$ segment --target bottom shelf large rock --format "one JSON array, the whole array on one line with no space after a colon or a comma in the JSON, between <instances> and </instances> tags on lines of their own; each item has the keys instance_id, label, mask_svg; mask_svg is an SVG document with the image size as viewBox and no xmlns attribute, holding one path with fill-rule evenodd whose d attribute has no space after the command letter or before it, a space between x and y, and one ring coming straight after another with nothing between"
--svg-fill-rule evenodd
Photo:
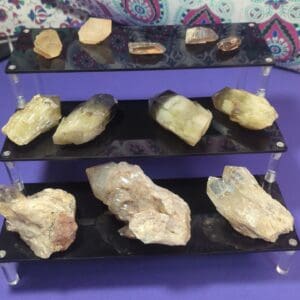
<instances>
[{"instance_id":1,"label":"bottom shelf large rock","mask_svg":"<svg viewBox=\"0 0 300 300\"><path fill-rule=\"evenodd\" d=\"M147 244L155 243L173 246L178 245L184 245L189 241L191 233L190 224L191 219L189 206L184 200L177 195L166 189L158 186L153 183L150 178L145 175L139 166L123 162L119 163L110 163L89 168L86 170L91 187L96 198L102 201L117 218L128 224L119 230L120 234L130 238L136 238Z\"/></svg>"},{"instance_id":2,"label":"bottom shelf large rock","mask_svg":"<svg viewBox=\"0 0 300 300\"><path fill-rule=\"evenodd\" d=\"M264 191L262 187L257 182L251 173L244 167L225 166L222 177L223 178L209 177L207 185L207 193L219 213L227 219L235 230L246 236L253 238L260 238L270 242L275 242L281 234L288 233L293 230L294 220L291 214L286 208Z\"/></svg>"},{"instance_id":3,"label":"bottom shelf large rock","mask_svg":"<svg viewBox=\"0 0 300 300\"><path fill-rule=\"evenodd\" d=\"M31 196L26 197L14 189L0 186L0 214L6 218L6 222L7 230L17 232L25 243L31 248L35 255L41 258L49 258L52 253L68 249L75 239L78 226L77 225L75 219L76 204L75 199L72 195L60 189L46 189Z\"/></svg>"}]
</instances>

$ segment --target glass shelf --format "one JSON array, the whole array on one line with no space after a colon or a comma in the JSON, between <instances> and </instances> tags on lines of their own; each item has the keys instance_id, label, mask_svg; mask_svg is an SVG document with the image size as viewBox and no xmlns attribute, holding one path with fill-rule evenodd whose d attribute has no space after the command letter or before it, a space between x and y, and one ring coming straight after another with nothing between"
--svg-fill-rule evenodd
<instances>
[{"instance_id":1,"label":"glass shelf","mask_svg":"<svg viewBox=\"0 0 300 300\"><path fill-rule=\"evenodd\" d=\"M172 133L163 128L151 118L148 112L148 100L120 100L118 106L118 110L115 117L100 136L88 143L76 146L72 145L61 146L53 144L52 138L55 129L43 134L26 146L18 146L6 138L2 151L1 161L52 160L86 159L97 158L105 159L139 157L159 157L182 156L227 154L260 153L270 153L285 152L287 148L283 137L276 123L264 130L256 131L247 130L230 121L228 116L216 110L213 106L211 98L198 98L197 100L205 107L211 110L213 114L213 121L207 133L195 147L188 145ZM67 115L80 102L62 102L62 109L63 115Z\"/></svg>"},{"instance_id":2,"label":"glass shelf","mask_svg":"<svg viewBox=\"0 0 300 300\"><path fill-rule=\"evenodd\" d=\"M192 213L192 234L191 239L186 246L171 247L162 245L144 245L141 241L128 239L120 236L117 230L123 226L112 214L108 213L106 207L98 200L94 198L88 183L44 183L26 184L26 190L28 194L33 194L47 187L60 188L72 193L77 201L77 220L79 227L76 240L66 252L54 254L50 259L51 261L60 260L69 260L99 258L114 256L166 255L216 254L229 253L242 253L255 252L299 250L300 242L295 231L281 236L274 244L262 240L245 237L235 231L225 219L218 213L206 194L206 186L207 178L195 178L193 179L173 179L155 180L156 183L176 193L188 202ZM6 251L6 256L0 262L7 262L32 261L39 260L24 242L19 238L18 234L7 231L4 225L0 237L0 249ZM278 186L275 182L270 189L272 196L283 204L285 204ZM290 240L298 242L298 246L292 246ZM262 183L263 175L256 178Z\"/></svg>"},{"instance_id":3,"label":"glass shelf","mask_svg":"<svg viewBox=\"0 0 300 300\"><path fill-rule=\"evenodd\" d=\"M240 50L229 54L223 54L218 51L216 44L217 42L204 45L185 45L186 26L148 26L144 27L114 25L111 36L100 44L92 46L81 44L78 40L77 29L57 29L58 33L63 44L63 50L60 56L52 60L48 60L33 52L33 42L40 29L25 29L19 37L6 69L7 73L61 72L86 71L149 70L176 69L255 66L266 66L273 65L272 55L265 41L261 36L258 26L253 23L240 23L236 24L203 25L215 30L221 39L232 35L236 35L242 38L242 44ZM165 46L167 50L163 55L139 56L134 56L128 53L128 42L147 41L159 42Z\"/></svg>"}]
</instances>

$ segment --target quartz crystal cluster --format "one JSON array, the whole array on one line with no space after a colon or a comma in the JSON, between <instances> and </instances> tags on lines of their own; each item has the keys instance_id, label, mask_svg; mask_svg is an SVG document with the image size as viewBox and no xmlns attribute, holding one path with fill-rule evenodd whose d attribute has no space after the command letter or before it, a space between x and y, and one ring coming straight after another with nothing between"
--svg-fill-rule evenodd
<instances>
[{"instance_id":1,"label":"quartz crystal cluster","mask_svg":"<svg viewBox=\"0 0 300 300\"><path fill-rule=\"evenodd\" d=\"M223 172L222 178L209 177L207 185L207 193L219 213L227 219L235 230L244 235L253 238L260 238L270 242L275 242L281 234L288 233L293 230L294 219L288 210L276 200L263 190L251 173L246 168L242 167L226 166Z\"/></svg>"},{"instance_id":2,"label":"quartz crystal cluster","mask_svg":"<svg viewBox=\"0 0 300 300\"><path fill-rule=\"evenodd\" d=\"M146 244L158 243L172 246L179 245L184 245L190 240L190 221L191 219L189 206L184 200L177 195L166 189L158 186L153 183L150 178L145 175L140 167L136 165L131 165L125 162L119 163L110 163L89 168L86 171L93 192L96 198L102 201L116 217L126 223L125 227L120 229L120 234L131 238L139 239Z\"/></svg>"},{"instance_id":3,"label":"quartz crystal cluster","mask_svg":"<svg viewBox=\"0 0 300 300\"><path fill-rule=\"evenodd\" d=\"M195 101L192 101L184 96L178 95L172 92L167 92L150 100L149 104L150 106L150 114L160 125L178 136L191 146L195 146L206 132L211 124L212 118L212 113L206 109L199 103Z\"/></svg>"},{"instance_id":4,"label":"quartz crystal cluster","mask_svg":"<svg viewBox=\"0 0 300 300\"><path fill-rule=\"evenodd\" d=\"M213 95L213 102L215 107L220 111L228 115L229 115L231 121L236 122L240 125L246 128L254 130L260 130L271 126L278 117L278 115L276 111L265 98L250 93L244 90L232 89L227 87Z\"/></svg>"},{"instance_id":5,"label":"quartz crystal cluster","mask_svg":"<svg viewBox=\"0 0 300 300\"><path fill-rule=\"evenodd\" d=\"M52 253L67 250L76 238L77 225L75 219L76 204L74 196L60 189L46 189L33 195L26 197L22 194L14 189L0 186L0 214L6 218L7 231L17 232L25 243L31 248L35 255L41 258L49 258Z\"/></svg>"},{"instance_id":6,"label":"quartz crystal cluster","mask_svg":"<svg viewBox=\"0 0 300 300\"><path fill-rule=\"evenodd\" d=\"M67 117L63 118L58 127L53 137L53 142L60 145L69 144L75 144L77 145L85 143L93 139L104 131L113 114L113 107L117 104L117 100L110 95L106 94L100 94L94 96L88 101L77 106Z\"/></svg>"},{"instance_id":7,"label":"quartz crystal cluster","mask_svg":"<svg viewBox=\"0 0 300 300\"><path fill-rule=\"evenodd\" d=\"M13 142L18 145L26 145L36 138L36 137L45 132L56 126L59 122L61 118L60 98L55 96L50 96L36 95L28 102L24 108L16 111L10 118L7 124L2 128L2 132Z\"/></svg>"}]
</instances>

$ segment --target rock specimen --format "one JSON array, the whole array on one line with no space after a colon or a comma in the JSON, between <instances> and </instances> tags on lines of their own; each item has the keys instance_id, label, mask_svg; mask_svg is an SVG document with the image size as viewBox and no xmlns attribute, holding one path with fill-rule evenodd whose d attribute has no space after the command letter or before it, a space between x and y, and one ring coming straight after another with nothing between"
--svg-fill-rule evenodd
<instances>
[{"instance_id":1,"label":"rock specimen","mask_svg":"<svg viewBox=\"0 0 300 300\"><path fill-rule=\"evenodd\" d=\"M94 18L89 18L85 23L80 29L78 33L79 37L79 41L84 44L88 44L93 45L97 44L105 40L111 34L112 30L112 22L110 19Z\"/></svg>"},{"instance_id":2,"label":"rock specimen","mask_svg":"<svg viewBox=\"0 0 300 300\"><path fill-rule=\"evenodd\" d=\"M52 253L66 250L72 244L76 237L77 225L75 221L76 202L74 196L60 189L46 189L31 196L26 197L15 190L0 186L0 214L6 218L7 231L17 232L25 243L31 248L35 255L41 258L49 258Z\"/></svg>"},{"instance_id":3,"label":"rock specimen","mask_svg":"<svg viewBox=\"0 0 300 300\"><path fill-rule=\"evenodd\" d=\"M54 127L58 124L61 118L61 114L60 101L59 97L54 96L50 96L36 95L25 105L24 109L19 110L14 113L10 118L8 122L2 129L3 134L7 135L7 137L17 145L26 145L36 138L36 137Z\"/></svg>"},{"instance_id":4,"label":"rock specimen","mask_svg":"<svg viewBox=\"0 0 300 300\"><path fill-rule=\"evenodd\" d=\"M207 194L216 207L217 211L227 219L235 230L246 236L253 238L260 238L270 242L275 242L279 235L287 233L293 230L294 219L287 209L263 190L249 171L243 167L225 166L223 173L222 178L209 177L207 185Z\"/></svg>"},{"instance_id":5,"label":"rock specimen","mask_svg":"<svg viewBox=\"0 0 300 300\"><path fill-rule=\"evenodd\" d=\"M206 132L208 129L212 120L212 113L208 110L202 107L198 102L192 101L184 96L178 95L172 92L166 92L150 100L150 114L161 126L171 131L182 139L191 146L195 146Z\"/></svg>"},{"instance_id":6,"label":"rock specimen","mask_svg":"<svg viewBox=\"0 0 300 300\"><path fill-rule=\"evenodd\" d=\"M166 49L164 46L159 43L147 42L130 42L129 44L128 42L129 53L135 55L154 55L161 54L165 53Z\"/></svg>"},{"instance_id":7,"label":"rock specimen","mask_svg":"<svg viewBox=\"0 0 300 300\"><path fill-rule=\"evenodd\" d=\"M186 30L185 43L188 44L205 44L210 42L214 42L218 40L220 38L219 37L214 30L209 28L203 27L192 27L194 28L189 28Z\"/></svg>"},{"instance_id":8,"label":"rock specimen","mask_svg":"<svg viewBox=\"0 0 300 300\"><path fill-rule=\"evenodd\" d=\"M59 56L62 50L62 44L58 34L55 30L51 29L48 29L44 30L35 37L34 44L34 52L35 52L40 55L47 59L51 59L56 57Z\"/></svg>"},{"instance_id":9,"label":"rock specimen","mask_svg":"<svg viewBox=\"0 0 300 300\"><path fill-rule=\"evenodd\" d=\"M190 210L186 202L177 195L166 189L158 186L153 183L150 178L145 175L140 167L136 165L131 165L125 162L119 163L110 163L89 168L86 170L89 181L95 197L102 201L117 218L127 223L127 225L119 230L120 234L132 238L136 238L147 244L153 243L162 244L173 246L178 245L185 245L190 238Z\"/></svg>"},{"instance_id":10,"label":"rock specimen","mask_svg":"<svg viewBox=\"0 0 300 300\"><path fill-rule=\"evenodd\" d=\"M242 42L240 38L239 37L231 36L221 40L217 45L218 49L223 52L230 52L236 50L240 47Z\"/></svg>"},{"instance_id":11,"label":"rock specimen","mask_svg":"<svg viewBox=\"0 0 300 300\"><path fill-rule=\"evenodd\" d=\"M88 101L77 106L67 117L63 118L56 131L53 136L53 140L54 144L64 145L65 144L74 144L78 145L90 141L100 134L105 130L106 126L111 119L113 114L113 108L117 102L111 95L105 94L100 94L94 96Z\"/></svg>"},{"instance_id":12,"label":"rock specimen","mask_svg":"<svg viewBox=\"0 0 300 300\"><path fill-rule=\"evenodd\" d=\"M243 90L233 89L227 87L213 95L213 102L215 107L220 111L228 115L229 115L231 121L237 122L237 123L246 128L254 130L259 130L263 129L272 125L274 121L279 117L276 111L265 98L255 95Z\"/></svg>"}]
</instances>

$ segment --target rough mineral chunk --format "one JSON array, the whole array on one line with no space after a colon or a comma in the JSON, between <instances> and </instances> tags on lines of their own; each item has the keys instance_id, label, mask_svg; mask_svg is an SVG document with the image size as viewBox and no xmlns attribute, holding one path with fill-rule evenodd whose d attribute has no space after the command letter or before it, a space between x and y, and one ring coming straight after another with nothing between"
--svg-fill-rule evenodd
<instances>
[{"instance_id":1,"label":"rough mineral chunk","mask_svg":"<svg viewBox=\"0 0 300 300\"><path fill-rule=\"evenodd\" d=\"M219 37L213 29L204 27L194 27L192 28L188 28L186 31L185 43L188 44L205 44L210 42L214 42L218 40L220 38Z\"/></svg>"},{"instance_id":2,"label":"rough mineral chunk","mask_svg":"<svg viewBox=\"0 0 300 300\"><path fill-rule=\"evenodd\" d=\"M221 40L217 45L218 49L224 52L230 52L236 50L240 47L242 42L241 38L235 36L231 36Z\"/></svg>"},{"instance_id":3,"label":"rough mineral chunk","mask_svg":"<svg viewBox=\"0 0 300 300\"><path fill-rule=\"evenodd\" d=\"M104 131L113 114L112 108L114 107L117 102L111 95L103 94L99 94L94 96L88 101L76 107L67 117L63 118L56 131L53 137L53 142L60 145L69 144L75 144L77 145L85 143L93 139Z\"/></svg>"},{"instance_id":4,"label":"rough mineral chunk","mask_svg":"<svg viewBox=\"0 0 300 300\"><path fill-rule=\"evenodd\" d=\"M26 145L36 138L36 137L45 132L56 126L61 118L61 114L60 101L59 97L55 96L49 96L37 95L32 98L32 100L25 105L24 109L19 110L14 113L10 118L8 122L2 129L3 134L7 135L9 139L18 145Z\"/></svg>"},{"instance_id":5,"label":"rough mineral chunk","mask_svg":"<svg viewBox=\"0 0 300 300\"><path fill-rule=\"evenodd\" d=\"M191 100L183 96L167 92L150 100L150 114L161 126L171 131L182 139L191 146L195 146L206 132L208 129L212 120L212 113L203 107L197 102Z\"/></svg>"},{"instance_id":6,"label":"rough mineral chunk","mask_svg":"<svg viewBox=\"0 0 300 300\"><path fill-rule=\"evenodd\" d=\"M6 218L7 231L17 232L25 243L31 248L35 255L41 258L49 258L52 253L66 250L72 244L76 236L77 226L75 219L76 204L75 199L72 195L60 189L46 189L31 196L27 197L11 189L0 186L0 214Z\"/></svg>"},{"instance_id":7,"label":"rough mineral chunk","mask_svg":"<svg viewBox=\"0 0 300 300\"><path fill-rule=\"evenodd\" d=\"M89 44L94 45L99 43L103 41L111 34L112 30L112 22L110 19L94 18L89 18L85 23L80 29L78 33L79 37L79 41L84 44Z\"/></svg>"},{"instance_id":8,"label":"rough mineral chunk","mask_svg":"<svg viewBox=\"0 0 300 300\"><path fill-rule=\"evenodd\" d=\"M166 48L162 45L160 43L146 42L130 42L132 43L128 43L128 45L129 53L135 55L152 55L163 54L166 50Z\"/></svg>"},{"instance_id":9,"label":"rough mineral chunk","mask_svg":"<svg viewBox=\"0 0 300 300\"><path fill-rule=\"evenodd\" d=\"M123 162L119 163L110 163L89 168L86 170L91 187L96 198L100 200L108 206L109 210L121 220L128 224L120 230L121 234L131 238L137 238L146 244L155 243L169 245L173 246L178 245L185 245L190 238L190 210L186 202L177 195L166 189L158 186L153 183L150 178L145 175L139 166Z\"/></svg>"},{"instance_id":10,"label":"rough mineral chunk","mask_svg":"<svg viewBox=\"0 0 300 300\"><path fill-rule=\"evenodd\" d=\"M215 107L220 111L228 115L229 115L231 121L237 122L237 123L246 128L254 130L260 130L268 127L272 125L274 121L279 117L276 111L265 98L255 95L243 90L233 89L227 87L213 95L213 102Z\"/></svg>"},{"instance_id":11,"label":"rough mineral chunk","mask_svg":"<svg viewBox=\"0 0 300 300\"><path fill-rule=\"evenodd\" d=\"M267 193L263 190L249 171L243 167L225 166L223 173L222 178L209 177L207 185L207 194L216 207L217 211L227 219L235 230L246 236L253 238L260 238L271 242L275 242L279 235L287 233L293 230L294 219L288 210L275 200Z\"/></svg>"},{"instance_id":12,"label":"rough mineral chunk","mask_svg":"<svg viewBox=\"0 0 300 300\"><path fill-rule=\"evenodd\" d=\"M58 34L55 30L51 29L46 29L37 35L34 41L34 52L35 52L44 57L47 59L51 59L56 57L59 56L62 50L62 44Z\"/></svg>"}]
</instances>

